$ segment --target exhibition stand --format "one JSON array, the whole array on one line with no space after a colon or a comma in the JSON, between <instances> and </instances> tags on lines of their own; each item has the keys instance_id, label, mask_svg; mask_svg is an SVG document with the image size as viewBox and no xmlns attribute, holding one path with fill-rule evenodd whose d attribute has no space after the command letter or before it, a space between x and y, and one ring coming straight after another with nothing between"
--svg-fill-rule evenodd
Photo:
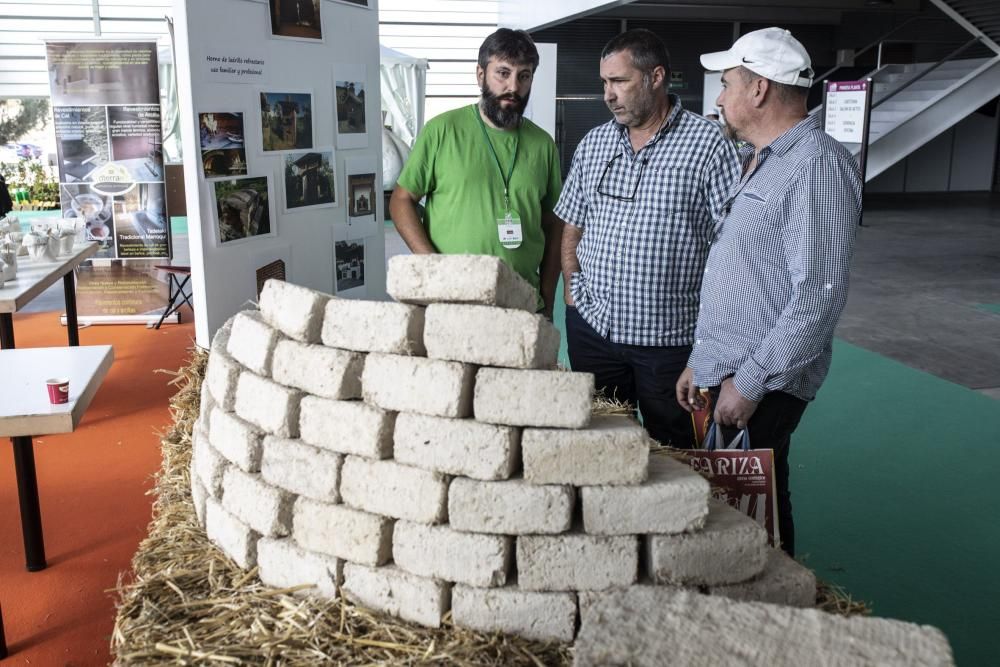
<instances>
[{"instance_id":1,"label":"exhibition stand","mask_svg":"<svg viewBox=\"0 0 1000 667\"><path fill-rule=\"evenodd\" d=\"M308 11L289 16L289 7L297 3L256 3L239 0L199 3L174 1L176 67L181 114L195 324L197 344L206 348L222 322L257 298L264 279L276 277L317 290L351 297L382 298L385 292L384 241L381 196L381 134L378 14L366 1L306 3ZM240 30L219 30L222 25L239 25Z\"/></svg>"}]
</instances>

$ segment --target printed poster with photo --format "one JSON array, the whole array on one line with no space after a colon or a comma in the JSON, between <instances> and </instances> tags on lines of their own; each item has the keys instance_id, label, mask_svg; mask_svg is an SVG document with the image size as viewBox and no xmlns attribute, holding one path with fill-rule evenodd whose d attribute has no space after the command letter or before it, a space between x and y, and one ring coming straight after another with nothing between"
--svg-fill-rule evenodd
<instances>
[{"instance_id":1,"label":"printed poster with photo","mask_svg":"<svg viewBox=\"0 0 1000 667\"><path fill-rule=\"evenodd\" d=\"M248 166L245 145L244 113L240 112L206 112L199 114L199 136L202 170L206 179L219 178L230 178L248 174Z\"/></svg>"},{"instance_id":2,"label":"printed poster with photo","mask_svg":"<svg viewBox=\"0 0 1000 667\"><path fill-rule=\"evenodd\" d=\"M158 105L160 100L156 43L151 41L115 42L109 41L47 41L46 46L47 65L52 107L140 104Z\"/></svg>"},{"instance_id":3,"label":"printed poster with photo","mask_svg":"<svg viewBox=\"0 0 1000 667\"><path fill-rule=\"evenodd\" d=\"M318 208L337 206L336 178L334 154L332 147L304 152L287 152L283 156L284 213Z\"/></svg>"},{"instance_id":4,"label":"printed poster with photo","mask_svg":"<svg viewBox=\"0 0 1000 667\"><path fill-rule=\"evenodd\" d=\"M336 240L355 240L375 235L379 232L378 210L383 193L377 186L377 157L363 154L347 157L344 162L344 169L347 175L345 180L348 215L346 228Z\"/></svg>"},{"instance_id":5,"label":"printed poster with photo","mask_svg":"<svg viewBox=\"0 0 1000 667\"><path fill-rule=\"evenodd\" d=\"M336 112L336 142L338 149L363 148L368 146L366 117L367 99L366 67L362 65L335 65L334 70L334 85Z\"/></svg>"},{"instance_id":6,"label":"printed poster with photo","mask_svg":"<svg viewBox=\"0 0 1000 667\"><path fill-rule=\"evenodd\" d=\"M375 177L374 172L364 174L349 174L348 181L349 217L361 217L374 216L376 212Z\"/></svg>"},{"instance_id":7,"label":"printed poster with photo","mask_svg":"<svg viewBox=\"0 0 1000 667\"><path fill-rule=\"evenodd\" d=\"M164 214L165 187L163 183L140 183L130 190L120 195L115 196L113 202L114 234L118 257L123 259L138 258L163 257L170 255L169 221Z\"/></svg>"},{"instance_id":8,"label":"printed poster with photo","mask_svg":"<svg viewBox=\"0 0 1000 667\"><path fill-rule=\"evenodd\" d=\"M52 102L63 218L82 219L87 239L102 243L98 257L122 259L150 259L170 256L169 224L165 202L161 119L155 42L92 42L47 42L46 49Z\"/></svg>"},{"instance_id":9,"label":"printed poster with photo","mask_svg":"<svg viewBox=\"0 0 1000 667\"><path fill-rule=\"evenodd\" d=\"M272 37L318 42L323 40L321 13L321 0L268 0L271 30Z\"/></svg>"},{"instance_id":10,"label":"printed poster with photo","mask_svg":"<svg viewBox=\"0 0 1000 667\"><path fill-rule=\"evenodd\" d=\"M70 218L78 221L83 220L84 236L86 241L99 243L100 245L96 258L116 259L114 210L113 205L114 195L96 191L88 183L61 183L60 188L60 205L64 218Z\"/></svg>"},{"instance_id":11,"label":"printed poster with photo","mask_svg":"<svg viewBox=\"0 0 1000 667\"><path fill-rule=\"evenodd\" d=\"M366 239L335 241L335 269L334 276L336 295L346 297L363 297L367 295L365 271L366 257Z\"/></svg>"},{"instance_id":12,"label":"printed poster with photo","mask_svg":"<svg viewBox=\"0 0 1000 667\"><path fill-rule=\"evenodd\" d=\"M259 93L262 145L261 152L313 149L313 117L312 94L307 92L267 92L263 91Z\"/></svg>"},{"instance_id":13,"label":"printed poster with photo","mask_svg":"<svg viewBox=\"0 0 1000 667\"><path fill-rule=\"evenodd\" d=\"M127 178L132 182L164 182L160 109L157 105L125 105L108 107L108 131L110 138L111 162L127 171Z\"/></svg>"},{"instance_id":14,"label":"printed poster with photo","mask_svg":"<svg viewBox=\"0 0 1000 667\"><path fill-rule=\"evenodd\" d=\"M110 162L110 141L108 135L107 110L105 106L64 106L53 108L53 116L60 181L66 183L89 181L96 170Z\"/></svg>"},{"instance_id":15,"label":"printed poster with photo","mask_svg":"<svg viewBox=\"0 0 1000 667\"><path fill-rule=\"evenodd\" d=\"M259 246L249 246L247 252L247 266L253 269L247 276L253 280L255 292L258 299L265 283L269 279L286 280L291 274L291 246L287 244L271 244Z\"/></svg>"},{"instance_id":16,"label":"printed poster with photo","mask_svg":"<svg viewBox=\"0 0 1000 667\"><path fill-rule=\"evenodd\" d=\"M270 181L267 176L248 176L234 179L213 181L213 194L216 210L215 237L219 246L247 241L259 237L276 236L276 219Z\"/></svg>"}]
</instances>

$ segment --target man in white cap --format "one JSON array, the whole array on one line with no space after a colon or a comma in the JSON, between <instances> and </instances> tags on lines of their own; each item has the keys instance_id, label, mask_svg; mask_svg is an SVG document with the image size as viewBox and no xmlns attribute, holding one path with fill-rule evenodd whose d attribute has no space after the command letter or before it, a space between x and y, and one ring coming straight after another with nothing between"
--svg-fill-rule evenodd
<instances>
[{"instance_id":1,"label":"man in white cap","mask_svg":"<svg viewBox=\"0 0 1000 667\"><path fill-rule=\"evenodd\" d=\"M806 100L813 77L809 55L789 31L773 27L744 34L729 50L700 56L707 70L721 71L723 88L716 102L731 133L747 144L742 152L743 176L731 194L721 232L712 247L704 275L694 348L677 386L677 401L687 410L701 403L697 388L708 388L714 399L714 417L728 439L739 429L749 429L752 447L774 449L779 529L784 550L794 556L794 530L788 480L790 437L829 370L834 331L847 297L849 270L861 208L862 186L858 165L850 153L821 129L819 116L808 116Z\"/></svg>"}]
</instances>

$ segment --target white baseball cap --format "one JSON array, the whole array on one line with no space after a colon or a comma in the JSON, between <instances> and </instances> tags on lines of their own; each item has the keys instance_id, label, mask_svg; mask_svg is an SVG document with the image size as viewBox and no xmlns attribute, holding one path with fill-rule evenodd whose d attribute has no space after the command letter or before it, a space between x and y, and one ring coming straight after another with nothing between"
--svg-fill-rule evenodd
<instances>
[{"instance_id":1,"label":"white baseball cap","mask_svg":"<svg viewBox=\"0 0 1000 667\"><path fill-rule=\"evenodd\" d=\"M814 74L809 56L802 44L787 30L776 27L772 27L748 33L737 40L729 50L700 55L701 64L709 71L722 71L741 66L774 82L804 87L812 86Z\"/></svg>"}]
</instances>

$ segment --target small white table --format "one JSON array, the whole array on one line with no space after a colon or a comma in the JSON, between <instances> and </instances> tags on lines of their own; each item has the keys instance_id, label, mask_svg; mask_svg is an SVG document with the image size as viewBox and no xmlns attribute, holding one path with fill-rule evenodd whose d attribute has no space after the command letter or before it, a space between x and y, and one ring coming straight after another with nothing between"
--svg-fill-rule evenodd
<instances>
[{"instance_id":1,"label":"small white table","mask_svg":"<svg viewBox=\"0 0 1000 667\"><path fill-rule=\"evenodd\" d=\"M0 437L11 437L13 447L27 570L36 572L46 567L32 440L32 436L73 432L109 370L113 359L113 348L109 345L91 346L11 349L0 350ZM69 378L69 402L53 406L49 401L46 384L48 378Z\"/></svg>"},{"instance_id":2,"label":"small white table","mask_svg":"<svg viewBox=\"0 0 1000 667\"><path fill-rule=\"evenodd\" d=\"M88 242L75 245L71 254L60 257L53 261L41 261L19 256L17 275L13 280L6 282L0 290L0 348L11 349L15 348L12 315L56 282L59 278L63 278L69 346L78 346L79 342L74 271L80 264L95 255L99 249L99 244L95 242Z\"/></svg>"}]
</instances>

